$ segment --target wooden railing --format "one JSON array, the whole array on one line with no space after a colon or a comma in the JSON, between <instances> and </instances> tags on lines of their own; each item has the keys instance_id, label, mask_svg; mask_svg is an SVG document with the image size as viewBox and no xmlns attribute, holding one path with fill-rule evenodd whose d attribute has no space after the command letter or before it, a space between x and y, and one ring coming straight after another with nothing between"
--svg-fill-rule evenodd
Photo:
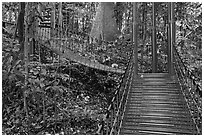
<instances>
[{"instance_id":1,"label":"wooden railing","mask_svg":"<svg viewBox=\"0 0 204 137\"><path fill-rule=\"evenodd\" d=\"M194 75L187 67L183 62L175 46L174 47L174 68L175 70L180 84L184 95L192 117L197 129L198 133L198 134L202 134L202 96L202 90L201 86Z\"/></svg>"},{"instance_id":2,"label":"wooden railing","mask_svg":"<svg viewBox=\"0 0 204 137\"><path fill-rule=\"evenodd\" d=\"M131 52L129 59L128 65L122 78L121 82L115 91L115 92L107 110L107 112L105 115L104 120L99 126L97 133L98 134L105 135L103 134L109 135L118 134L120 126L122 119L124 109L127 96L128 92L130 89L133 76L133 68L132 53L132 49Z\"/></svg>"}]
</instances>

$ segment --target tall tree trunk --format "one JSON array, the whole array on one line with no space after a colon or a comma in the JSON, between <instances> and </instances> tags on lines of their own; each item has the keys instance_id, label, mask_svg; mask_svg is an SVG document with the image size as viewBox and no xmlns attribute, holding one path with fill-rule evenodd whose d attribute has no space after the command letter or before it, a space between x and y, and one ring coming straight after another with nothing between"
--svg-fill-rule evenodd
<instances>
[{"instance_id":1,"label":"tall tree trunk","mask_svg":"<svg viewBox=\"0 0 204 137\"><path fill-rule=\"evenodd\" d=\"M28 116L27 102L26 97L27 99L27 92L28 76L28 49L29 51L28 42L28 23L27 25L29 10L29 4L28 2L25 7L25 4L24 2L24 13L26 8L25 23L25 35L24 50L24 57L25 67L24 65L25 69L25 76L24 91L24 108L26 115L27 119L29 115Z\"/></svg>"},{"instance_id":2,"label":"tall tree trunk","mask_svg":"<svg viewBox=\"0 0 204 137\"><path fill-rule=\"evenodd\" d=\"M77 17L75 25L76 30L76 34L80 33L79 32L79 18ZM85 33L84 30L83 33ZM85 25L84 28L85 30Z\"/></svg>"},{"instance_id":3,"label":"tall tree trunk","mask_svg":"<svg viewBox=\"0 0 204 137\"><path fill-rule=\"evenodd\" d=\"M62 10L62 2L60 2L59 5L59 18L58 23L59 25L58 36L61 37L62 31L62 23L63 19Z\"/></svg>"},{"instance_id":4,"label":"tall tree trunk","mask_svg":"<svg viewBox=\"0 0 204 137\"><path fill-rule=\"evenodd\" d=\"M90 35L91 38L99 40L102 38L102 40L109 41L114 41L117 37L118 31L116 21L114 17L114 3L112 2L101 2L98 7L97 9L95 18Z\"/></svg>"},{"instance_id":5,"label":"tall tree trunk","mask_svg":"<svg viewBox=\"0 0 204 137\"><path fill-rule=\"evenodd\" d=\"M19 36L20 50L22 53L24 49L24 45L23 47L24 43L24 23L25 9L25 2L21 2L20 5L20 11L18 17L16 28L16 30L14 36L15 37L17 37L17 34Z\"/></svg>"},{"instance_id":6,"label":"tall tree trunk","mask_svg":"<svg viewBox=\"0 0 204 137\"><path fill-rule=\"evenodd\" d=\"M37 31L38 26L38 22L36 18L35 19L36 15L36 12L33 8L30 12L31 14L29 16L29 20L31 20L31 22L29 22L29 33L28 31L29 35L29 38L32 38L32 42L30 43L28 48L29 50L28 54L31 55L34 53L36 44L36 39L37 33L38 29ZM28 3L31 4L30 7L38 7L38 4L36 3Z\"/></svg>"}]
</instances>

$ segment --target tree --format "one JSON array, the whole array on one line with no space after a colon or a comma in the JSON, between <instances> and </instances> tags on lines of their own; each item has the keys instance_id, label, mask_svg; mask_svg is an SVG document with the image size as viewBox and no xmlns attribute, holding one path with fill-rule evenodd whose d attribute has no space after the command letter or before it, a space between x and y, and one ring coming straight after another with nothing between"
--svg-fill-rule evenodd
<instances>
[{"instance_id":1,"label":"tree","mask_svg":"<svg viewBox=\"0 0 204 137\"><path fill-rule=\"evenodd\" d=\"M99 40L110 41L114 41L116 38L119 31L118 32L116 21L114 17L114 3L112 2L101 2L98 7L95 18L90 35L91 39L92 37L94 41L95 39L101 41Z\"/></svg>"},{"instance_id":2,"label":"tree","mask_svg":"<svg viewBox=\"0 0 204 137\"><path fill-rule=\"evenodd\" d=\"M122 27L123 15L123 14L125 10L125 3L123 2L116 2L115 10L115 14L116 22L118 26L118 28L120 31Z\"/></svg>"},{"instance_id":3,"label":"tree","mask_svg":"<svg viewBox=\"0 0 204 137\"><path fill-rule=\"evenodd\" d=\"M21 47L20 51L23 51L24 37L24 22L25 8L25 2L21 2L20 5L20 11L18 17L16 28L15 35L14 37L16 37L18 33L19 37L19 42L21 46L19 47Z\"/></svg>"}]
</instances>

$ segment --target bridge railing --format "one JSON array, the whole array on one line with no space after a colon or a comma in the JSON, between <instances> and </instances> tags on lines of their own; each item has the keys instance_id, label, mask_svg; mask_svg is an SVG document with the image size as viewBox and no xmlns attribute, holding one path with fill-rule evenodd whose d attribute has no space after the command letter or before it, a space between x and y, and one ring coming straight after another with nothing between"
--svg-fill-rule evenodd
<instances>
[{"instance_id":1,"label":"bridge railing","mask_svg":"<svg viewBox=\"0 0 204 137\"><path fill-rule=\"evenodd\" d=\"M122 119L123 112L125 107L125 104L128 92L130 89L130 87L133 75L133 66L132 55L133 51L131 49L131 55L130 53L128 65L123 76L119 85L115 91L115 92L108 107L107 112L104 117L104 120L99 126L97 133L98 134L105 135L103 134L110 135L118 134L120 126Z\"/></svg>"},{"instance_id":2,"label":"bridge railing","mask_svg":"<svg viewBox=\"0 0 204 137\"><path fill-rule=\"evenodd\" d=\"M199 135L200 133L201 135L202 125L202 90L201 86L197 80L195 76L187 67L182 60L175 46L174 47L174 67L180 84L184 95L192 117L196 126Z\"/></svg>"}]
</instances>

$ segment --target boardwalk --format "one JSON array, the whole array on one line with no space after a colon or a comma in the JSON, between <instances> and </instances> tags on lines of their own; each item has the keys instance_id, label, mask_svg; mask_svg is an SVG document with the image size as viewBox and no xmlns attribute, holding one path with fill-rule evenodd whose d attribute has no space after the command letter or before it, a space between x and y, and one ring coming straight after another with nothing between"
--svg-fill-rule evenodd
<instances>
[{"instance_id":1,"label":"boardwalk","mask_svg":"<svg viewBox=\"0 0 204 137\"><path fill-rule=\"evenodd\" d=\"M195 125L192 119L188 108L182 93L180 87L176 78L171 78L166 74L160 74L153 73L149 74L142 74L140 79L134 79L131 90L129 93L125 110L124 116L119 134L135 134L137 135L142 134L195 134L197 133Z\"/></svg>"}]
</instances>

